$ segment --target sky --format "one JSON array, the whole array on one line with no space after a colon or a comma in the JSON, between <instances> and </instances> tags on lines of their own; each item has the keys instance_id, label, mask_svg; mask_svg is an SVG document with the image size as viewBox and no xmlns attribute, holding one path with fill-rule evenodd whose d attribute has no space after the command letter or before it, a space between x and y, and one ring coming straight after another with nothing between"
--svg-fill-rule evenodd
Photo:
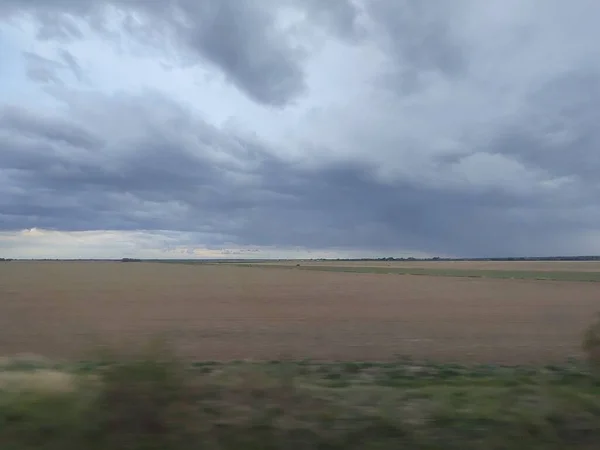
<instances>
[{"instance_id":1,"label":"sky","mask_svg":"<svg viewBox=\"0 0 600 450\"><path fill-rule=\"evenodd\" d=\"M0 258L237 258L437 256L468 257L578 255L600 254L600 31L598 0L259 0L0 0Z\"/></svg>"}]
</instances>

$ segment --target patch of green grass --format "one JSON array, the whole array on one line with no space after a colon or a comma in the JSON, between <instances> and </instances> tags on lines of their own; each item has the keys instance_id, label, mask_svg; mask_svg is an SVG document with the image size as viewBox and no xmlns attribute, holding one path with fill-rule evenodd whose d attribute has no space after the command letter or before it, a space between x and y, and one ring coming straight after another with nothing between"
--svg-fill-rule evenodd
<instances>
[{"instance_id":1,"label":"patch of green grass","mask_svg":"<svg viewBox=\"0 0 600 450\"><path fill-rule=\"evenodd\" d=\"M288 269L314 271L335 272L364 273L382 274L413 275L480 278L511 279L547 280L560 281L600 282L600 272L554 271L530 271L474 269L470 270L460 269L415 268L405 267L357 266L319 266L310 264L297 266L269 264L245 264L235 263L234 265L240 267L266 268L273 269Z\"/></svg>"},{"instance_id":2,"label":"patch of green grass","mask_svg":"<svg viewBox=\"0 0 600 450\"><path fill-rule=\"evenodd\" d=\"M591 366L594 373L600 377L600 314L598 314L595 321L588 327L584 334L584 338L582 344L582 349L586 352L589 365Z\"/></svg>"},{"instance_id":3,"label":"patch of green grass","mask_svg":"<svg viewBox=\"0 0 600 450\"><path fill-rule=\"evenodd\" d=\"M593 449L600 440L600 384L586 366L577 362L545 367L513 367L492 365L464 366L456 364L421 363L405 359L392 362L339 362L287 361L222 363L218 362L184 363L173 356L166 347L155 345L130 353L104 352L96 359L52 369L29 366L0 371L0 448L4 450L61 450L80 449L101 450L276 449L481 449Z\"/></svg>"}]
</instances>

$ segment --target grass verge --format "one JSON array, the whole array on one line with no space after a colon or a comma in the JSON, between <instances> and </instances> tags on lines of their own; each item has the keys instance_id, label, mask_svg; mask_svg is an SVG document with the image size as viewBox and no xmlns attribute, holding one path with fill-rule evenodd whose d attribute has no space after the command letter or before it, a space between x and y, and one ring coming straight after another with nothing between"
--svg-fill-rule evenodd
<instances>
[{"instance_id":1,"label":"grass verge","mask_svg":"<svg viewBox=\"0 0 600 450\"><path fill-rule=\"evenodd\" d=\"M0 448L8 450L131 449L386 449L593 449L600 440L600 381L584 366L572 361L561 366L539 367L465 366L417 362L406 360L384 363L351 362L321 363L308 361L234 362L225 363L207 362L184 364L173 357L167 348L154 345L129 354L104 353L95 359L64 365L42 360L8 360L3 362L0 374Z\"/></svg>"}]
</instances>

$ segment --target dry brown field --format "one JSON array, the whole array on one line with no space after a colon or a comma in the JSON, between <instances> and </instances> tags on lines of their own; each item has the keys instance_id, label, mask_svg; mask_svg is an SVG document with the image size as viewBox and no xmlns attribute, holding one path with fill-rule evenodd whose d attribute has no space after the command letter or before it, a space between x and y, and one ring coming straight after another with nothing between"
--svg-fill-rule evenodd
<instances>
[{"instance_id":1,"label":"dry brown field","mask_svg":"<svg viewBox=\"0 0 600 450\"><path fill-rule=\"evenodd\" d=\"M13 262L0 264L0 355L34 353L53 358L72 358L99 342L130 342L160 335L171 340L182 355L199 360L304 358L324 360L387 360L405 356L443 361L504 363L550 363L580 356L581 334L600 307L600 283L506 279L466 278L310 271L272 268L148 263L88 262Z\"/></svg>"}]
</instances>

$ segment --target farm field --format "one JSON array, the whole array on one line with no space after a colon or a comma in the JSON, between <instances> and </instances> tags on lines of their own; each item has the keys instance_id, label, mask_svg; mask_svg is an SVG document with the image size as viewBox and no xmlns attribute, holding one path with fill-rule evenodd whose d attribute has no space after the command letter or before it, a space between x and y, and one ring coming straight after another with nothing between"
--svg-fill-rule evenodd
<instances>
[{"instance_id":1,"label":"farm field","mask_svg":"<svg viewBox=\"0 0 600 450\"><path fill-rule=\"evenodd\" d=\"M365 262L329 261L325 262L313 261L283 261L281 262L255 263L235 263L241 266L258 266L272 268L291 268L302 270L337 272L368 273L408 275L422 275L456 277L544 280L600 282L600 263L596 261L586 262L479 262L463 261L449 262L445 261L439 262L428 261L424 262Z\"/></svg>"},{"instance_id":2,"label":"farm field","mask_svg":"<svg viewBox=\"0 0 600 450\"><path fill-rule=\"evenodd\" d=\"M600 308L600 284L588 282L436 276L399 276L371 273L348 273L341 271L302 270L294 265L286 268L221 264L176 264L97 262L14 262L0 265L0 354L34 353L53 358L71 358L98 342L142 342L155 335L166 337L183 356L196 360L230 360L237 359L392 360L402 357L469 363L523 364L556 363L579 357L582 332ZM567 272L563 263L546 263L547 272ZM588 267L588 263L567 263L573 273L584 273L577 265ZM503 270L521 271L522 263L502 263L512 265Z\"/></svg>"},{"instance_id":3,"label":"farm field","mask_svg":"<svg viewBox=\"0 0 600 450\"><path fill-rule=\"evenodd\" d=\"M485 270L496 270L516 272L528 272L532 271L551 272L600 272L600 261L342 261L328 260L330 261L301 261L302 265L318 267L326 267L330 266L341 267L387 267L409 269L415 268L426 269L445 269L474 271ZM260 265L285 265L294 266L300 261L288 260L283 261L261 262Z\"/></svg>"}]
</instances>

